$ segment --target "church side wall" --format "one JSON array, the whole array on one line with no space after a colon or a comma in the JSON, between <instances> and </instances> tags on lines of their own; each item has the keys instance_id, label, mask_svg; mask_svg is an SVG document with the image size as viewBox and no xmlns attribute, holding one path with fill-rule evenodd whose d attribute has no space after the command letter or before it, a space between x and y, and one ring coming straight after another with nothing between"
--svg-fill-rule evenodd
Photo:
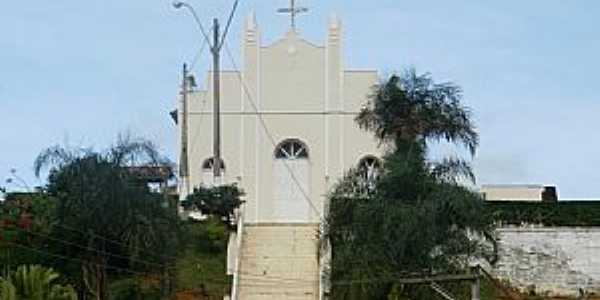
<instances>
[{"instance_id":1,"label":"church side wall","mask_svg":"<svg viewBox=\"0 0 600 300\"><path fill-rule=\"evenodd\" d=\"M524 290L534 289L539 294L578 296L579 289L589 292L600 293L600 227L583 228L579 227L504 227L497 230L499 241L499 260L493 269L493 273L498 277L509 281L512 286Z\"/></svg>"}]
</instances>

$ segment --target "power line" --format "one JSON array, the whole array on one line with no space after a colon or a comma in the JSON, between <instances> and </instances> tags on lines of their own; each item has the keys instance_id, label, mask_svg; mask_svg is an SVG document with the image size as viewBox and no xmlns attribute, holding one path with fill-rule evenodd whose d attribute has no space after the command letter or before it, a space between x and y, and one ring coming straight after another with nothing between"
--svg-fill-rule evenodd
<instances>
[{"instance_id":1,"label":"power line","mask_svg":"<svg viewBox=\"0 0 600 300\"><path fill-rule=\"evenodd\" d=\"M122 242L118 242L98 235L94 233L87 233L71 228L67 226L55 224L55 226L63 227L63 228L84 234L88 235L92 235L111 243L118 245L124 246L128 246ZM299 279L289 278L280 277L266 276L262 276L263 278L266 277L267 279L278 280L291 281L295 281ZM171 259L175 259L178 257L172 256L162 255L151 252L149 252L156 255L160 257ZM242 272L242 274L249 275L253 276L258 274L254 274ZM195 262L200 262L200 260L199 260Z\"/></svg>"},{"instance_id":2,"label":"power line","mask_svg":"<svg viewBox=\"0 0 600 300\"><path fill-rule=\"evenodd\" d=\"M169 267L156 263L149 262L141 260L135 260L124 256L111 253L106 251L98 250L65 240L53 238L47 235L33 232L16 227L12 226L22 232L25 232L50 239L61 243L74 246L79 248L106 255L118 258L141 262L171 269L175 269L175 267ZM296 278L290 278L271 276L242 272L240 273L251 277L255 281L259 281L265 284L283 284L293 282L315 283L315 280L307 280ZM13 242L8 242L14 245L21 247L25 247L38 252L43 252L50 255L66 259L69 257L53 253ZM127 270L141 274L146 274L126 268L118 267L114 267L115 269L122 270ZM73 259L78 261L87 263L87 261L80 259ZM207 281L213 280L211 279Z\"/></svg>"},{"instance_id":3,"label":"power line","mask_svg":"<svg viewBox=\"0 0 600 300\"><path fill-rule=\"evenodd\" d=\"M218 46L219 49L223 47L227 35L232 22L234 16L238 6L239 2L239 0L235 0L228 19L225 29L221 38L221 41L219 47Z\"/></svg>"},{"instance_id":4,"label":"power line","mask_svg":"<svg viewBox=\"0 0 600 300\"><path fill-rule=\"evenodd\" d=\"M424 279L413 277L400 277L394 278L390 277L384 278L374 278L354 280L343 280L330 282L333 285L348 285L362 283L392 282L399 281L404 281L408 282L417 281L435 281L437 277L444 276L449 277L453 280L464 280L464 278L470 278L474 275L455 274L455 275L434 275L428 275L429 278ZM17 247L45 255L65 260L78 262L84 264L89 264L106 267L106 268L141 276L145 276L149 274L133 270L129 268L119 267L108 264L102 264L91 262L81 259L53 253L47 251L17 243L8 241L6 243ZM252 276L254 282L259 282L262 284L242 284L242 286L249 287L264 286L270 284L316 283L319 280L309 280L297 278L273 277L241 272L244 275ZM212 279L203 279L202 281L218 284L229 285L230 283L224 281L220 281Z\"/></svg>"},{"instance_id":5,"label":"power line","mask_svg":"<svg viewBox=\"0 0 600 300\"><path fill-rule=\"evenodd\" d=\"M210 38L208 36L207 32L204 27L198 16L192 6L185 2L177 1L173 2L173 6L177 9L184 7L190 11L200 30L206 43L207 43L212 46L210 42Z\"/></svg>"},{"instance_id":6,"label":"power line","mask_svg":"<svg viewBox=\"0 0 600 300\"><path fill-rule=\"evenodd\" d=\"M69 257L62 255L57 254L46 251L31 247L19 243L11 242L7 242L8 244L16 246L20 248L25 249L50 256L70 261L75 261L79 262L83 264L92 264L98 266L103 266L107 268L107 269L111 269L119 271L126 272L137 275L142 275L144 276L148 274L128 269L129 268L118 267L106 264L100 264L87 261L79 258Z\"/></svg>"},{"instance_id":7,"label":"power line","mask_svg":"<svg viewBox=\"0 0 600 300\"><path fill-rule=\"evenodd\" d=\"M197 51L192 60L190 64L190 70L193 70L196 64L200 59L205 49L208 44L206 40L204 38L199 51Z\"/></svg>"},{"instance_id":8,"label":"power line","mask_svg":"<svg viewBox=\"0 0 600 300\"><path fill-rule=\"evenodd\" d=\"M273 147L277 147L277 143L275 139L269 130L264 119L259 111L257 106L242 76L241 77L241 72L238 68L234 58L229 48L226 43L224 43L225 49L230 59L232 66L235 70L244 92L251 105L255 111L260 123L268 137L273 146ZM318 210L299 181L292 169L289 165L286 160L283 160L284 165L302 194L305 199L310 206L312 210L316 213L318 217L322 220L321 212Z\"/></svg>"},{"instance_id":9,"label":"power line","mask_svg":"<svg viewBox=\"0 0 600 300\"><path fill-rule=\"evenodd\" d=\"M114 245L116 245L124 247L130 247L127 244L104 237L93 232L89 232L87 233L77 229L71 228L71 227L59 224L55 224L52 226L60 227L71 231L80 233L86 235L94 236L98 238L113 244ZM177 258L175 256L171 256L160 254L158 254L150 251L148 252L157 256L155 257L159 257L167 259L173 259Z\"/></svg>"},{"instance_id":10,"label":"power line","mask_svg":"<svg viewBox=\"0 0 600 300\"><path fill-rule=\"evenodd\" d=\"M79 258L69 257L62 255L53 253L28 246L19 243L11 242L6 242L9 244L27 250L65 260L78 262L84 264L90 264L136 275L143 276L147 276L149 274L122 267L106 264L102 264L86 261ZM332 285L348 285L361 283L394 282L398 281L410 283L417 282L415 283L434 281L441 275L435 276L435 275L430 278L416 278L412 277L406 278L390 278L375 278L355 280L344 280L331 282ZM259 275L255 277L254 282L260 284L253 284L243 283L239 286L246 287L264 287L273 284L281 285L299 283L315 283L315 280L306 280L294 278L270 277L274 279L269 280L268 277ZM471 279L474 275L455 274L457 275L445 275L452 280L460 280ZM210 279L203 279L202 281L225 286L230 286L229 282ZM154 274L160 277L163 275ZM253 274L245 274L248 275L255 275ZM299 289L303 287L296 287ZM291 287L285 287L288 289Z\"/></svg>"},{"instance_id":11,"label":"power line","mask_svg":"<svg viewBox=\"0 0 600 300\"><path fill-rule=\"evenodd\" d=\"M8 241L7 243L14 246L31 251L41 254L70 261L78 262L82 264L92 264L98 266L104 266L105 268L141 276L145 276L150 273L147 273L136 271L129 268L115 266L108 264L102 264L90 262L83 259L71 257L54 253L18 243ZM307 284L314 283L316 281L312 281L295 278L274 277L268 276L263 276L247 273L246 275L253 276L252 281L259 284L244 284L241 286L250 287L272 285L291 284L299 282L303 282ZM229 285L229 282L205 278L200 281L216 284Z\"/></svg>"},{"instance_id":12,"label":"power line","mask_svg":"<svg viewBox=\"0 0 600 300\"><path fill-rule=\"evenodd\" d=\"M95 249L91 247L82 245L69 241L63 239L55 238L51 236L45 234L39 233L24 229L20 228L15 225L9 226L18 230L18 231L27 233L31 234L51 240L57 242L77 247L81 249L94 252L113 257L126 260L137 262L149 265L153 265L161 267L166 268L167 266L163 264L157 263L136 259L130 257L112 253L107 251Z\"/></svg>"}]
</instances>

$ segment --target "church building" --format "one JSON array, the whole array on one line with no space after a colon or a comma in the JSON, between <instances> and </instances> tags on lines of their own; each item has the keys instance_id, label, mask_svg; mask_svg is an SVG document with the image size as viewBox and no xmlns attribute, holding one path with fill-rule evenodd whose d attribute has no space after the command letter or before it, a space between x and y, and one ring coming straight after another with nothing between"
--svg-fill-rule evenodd
<instances>
[{"instance_id":1,"label":"church building","mask_svg":"<svg viewBox=\"0 0 600 300\"><path fill-rule=\"evenodd\" d=\"M213 96L212 72L202 87L189 93L185 104L180 100L178 119L186 122L179 122L182 151L179 163L185 162L186 170L181 174L179 191L183 198L197 186L234 183L244 190L245 195L237 232L230 241L228 268L234 279L231 299L324 299L326 293L325 266L319 251L318 236L320 222L326 211L328 193L348 169L361 165L370 170L377 167L381 150L372 134L359 129L354 119L361 108L366 102L378 78L376 70L355 70L344 67L342 24L338 18L332 17L328 25L325 45L318 45L303 39L293 20L288 32L272 44L262 44L261 30L252 14L246 20L241 43L242 57L238 64L241 70L221 70L221 101L220 106L222 175L216 183L213 174ZM292 21L297 12L292 6ZM224 53L223 60L229 59Z\"/></svg>"}]
</instances>

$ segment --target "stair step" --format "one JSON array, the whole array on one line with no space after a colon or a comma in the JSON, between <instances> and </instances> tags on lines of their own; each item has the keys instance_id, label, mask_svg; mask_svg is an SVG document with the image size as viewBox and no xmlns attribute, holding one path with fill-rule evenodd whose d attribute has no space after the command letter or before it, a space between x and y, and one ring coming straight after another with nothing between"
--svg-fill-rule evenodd
<instances>
[{"instance_id":1,"label":"stair step","mask_svg":"<svg viewBox=\"0 0 600 300\"><path fill-rule=\"evenodd\" d=\"M319 276L317 232L318 227L301 224L297 226L288 224L282 225L273 224L266 226L248 226L244 228L241 255L242 259L240 264L239 291L240 299L261 300L271 299L310 300L318 299L319 281Z\"/></svg>"}]
</instances>

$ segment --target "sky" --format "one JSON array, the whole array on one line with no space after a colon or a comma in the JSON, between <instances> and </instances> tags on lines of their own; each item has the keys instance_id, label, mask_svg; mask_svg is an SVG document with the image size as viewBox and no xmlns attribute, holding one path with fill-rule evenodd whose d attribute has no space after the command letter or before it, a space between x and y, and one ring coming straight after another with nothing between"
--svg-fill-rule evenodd
<instances>
[{"instance_id":1,"label":"sky","mask_svg":"<svg viewBox=\"0 0 600 300\"><path fill-rule=\"evenodd\" d=\"M479 184L536 184L557 185L561 199L600 199L600 163L598 131L600 127L600 97L596 90L600 85L600 2L595 0L527 0L482 1L478 0L428 1L383 0L371 1L345 0L297 0L298 4L310 8L309 13L298 17L298 29L307 39L320 44L324 42L329 17L334 13L341 18L344 28L345 66L354 69L377 69L382 77L414 66L420 72L430 72L437 81L452 81L464 88L464 103L471 107L481 138L481 145L473 162ZM197 60L192 71L202 79L210 66L208 52L196 55L203 40L192 17L184 11L175 10L169 1L158 0L34 1L5 1L0 10L0 184L19 190L19 183L5 184L12 168L30 186L42 184L33 174L33 162L39 151L56 144L103 149L111 144L119 133L127 132L153 140L175 161L177 156L176 128L167 113L175 108L182 63ZM265 42L275 41L287 31L290 18L276 13L277 8L289 6L289 0L242 0L227 41L238 58L242 24L251 11L255 11ZM194 6L207 28L215 15L224 22L233 0L186 0ZM436 151L443 153L449 150L442 147ZM231 68L224 59L224 68Z\"/></svg>"}]
</instances>

